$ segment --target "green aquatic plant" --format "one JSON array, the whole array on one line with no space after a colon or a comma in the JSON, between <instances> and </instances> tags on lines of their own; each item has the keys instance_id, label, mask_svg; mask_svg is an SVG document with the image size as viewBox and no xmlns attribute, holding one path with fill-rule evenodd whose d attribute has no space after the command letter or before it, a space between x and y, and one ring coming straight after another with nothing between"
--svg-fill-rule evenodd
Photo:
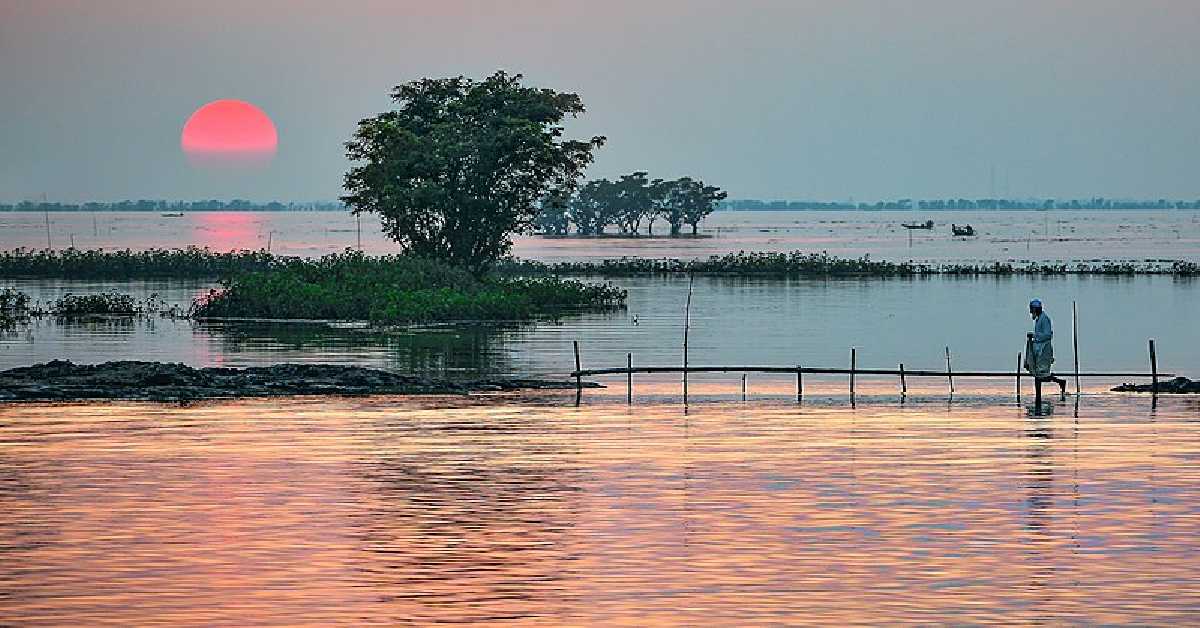
<instances>
[{"instance_id":1,"label":"green aquatic plant","mask_svg":"<svg viewBox=\"0 0 1200 628\"><path fill-rule=\"evenodd\" d=\"M183 315L178 306L169 305L157 293L153 293L146 298L140 299L128 294L113 291L108 292L85 294L66 294L53 301L46 312L38 311L36 315L49 314L59 318L73 318L89 316L178 316Z\"/></svg>"},{"instance_id":2,"label":"green aquatic plant","mask_svg":"<svg viewBox=\"0 0 1200 628\"><path fill-rule=\"evenodd\" d=\"M838 258L825 253L787 252L741 252L685 261L674 258L628 258L548 263L510 258L496 268L501 273L531 276L546 275L620 277L692 274L716 276L793 277L894 277L940 275L981 276L1037 275L1159 275L1200 276L1200 263L1168 260L1067 262L997 262L978 264L950 263L940 264L875 260L868 255L858 258Z\"/></svg>"},{"instance_id":3,"label":"green aquatic plant","mask_svg":"<svg viewBox=\"0 0 1200 628\"><path fill-rule=\"evenodd\" d=\"M739 252L693 260L670 258L625 258L549 263L509 258L498 263L492 276L514 277L577 276L619 277L694 274L772 277L829 277L947 275L1151 275L1200 276L1200 262L1154 259L1135 261L1097 260L1073 262L1032 262L948 263L892 262L865 257L844 259L824 252ZM368 256L348 249L345 253L329 256L326 261L274 255L265 251L234 251L222 253L203 248L190 247L181 249L119 250L37 250L19 249L0 252L0 277L33 277L77 279L228 278L247 273L280 269L306 276L328 272L341 273L356 272L375 259L381 268L399 264L406 268L417 268L418 258L399 256ZM474 285L475 278L444 263L422 266L414 276L430 281L427 285ZM357 255L360 261L348 263L346 255Z\"/></svg>"},{"instance_id":4,"label":"green aquatic plant","mask_svg":"<svg viewBox=\"0 0 1200 628\"><path fill-rule=\"evenodd\" d=\"M588 275L622 277L629 276L687 274L719 275L790 276L903 276L928 272L926 267L908 262L897 263L871 259L869 255L858 258L840 258L824 253L788 252L740 252L695 260L635 258L628 257L596 261L545 263L522 260L509 260L499 267L500 272L533 275Z\"/></svg>"},{"instance_id":5,"label":"green aquatic plant","mask_svg":"<svg viewBox=\"0 0 1200 628\"><path fill-rule=\"evenodd\" d=\"M0 277L40 277L84 279L204 278L219 278L233 273L268 268L279 258L265 251L241 251L219 252L197 246L173 249L150 249L141 251L93 249L34 250L21 248L0 252Z\"/></svg>"},{"instance_id":6,"label":"green aquatic plant","mask_svg":"<svg viewBox=\"0 0 1200 628\"><path fill-rule=\"evenodd\" d=\"M266 270L241 273L224 281L221 288L212 290L194 304L191 314L198 318L369 320L378 323L525 320L584 310L598 310L622 307L627 292L610 284L593 284L554 277L476 277L470 271L433 260L400 256L373 257L350 251L313 260L288 258Z\"/></svg>"},{"instance_id":7,"label":"green aquatic plant","mask_svg":"<svg viewBox=\"0 0 1200 628\"><path fill-rule=\"evenodd\" d=\"M10 328L29 317L30 297L23 292L10 288L5 288L0 291L0 329Z\"/></svg>"}]
</instances>

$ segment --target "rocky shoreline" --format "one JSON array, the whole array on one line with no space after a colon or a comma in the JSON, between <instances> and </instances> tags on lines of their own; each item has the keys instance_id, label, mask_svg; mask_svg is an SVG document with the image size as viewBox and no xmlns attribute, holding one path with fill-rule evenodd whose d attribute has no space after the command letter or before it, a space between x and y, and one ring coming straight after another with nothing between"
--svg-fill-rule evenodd
<instances>
[{"instance_id":1,"label":"rocky shoreline","mask_svg":"<svg viewBox=\"0 0 1200 628\"><path fill-rule=\"evenodd\" d=\"M458 381L395 373L363 367L322 364L281 364L263 367L231 368L222 367L194 368L182 364L139 361L115 361L92 365L78 365L62 359L46 363L0 371L0 401L120 400L185 401L206 399L314 395L344 396L445 394L458 395L485 392L574 389L574 381L509 378L492 378L469 381ZM588 388L598 385L585 383Z\"/></svg>"},{"instance_id":2,"label":"rocky shoreline","mask_svg":"<svg viewBox=\"0 0 1200 628\"><path fill-rule=\"evenodd\" d=\"M1157 392L1160 394L1200 394L1200 380L1191 380L1185 377L1177 377L1171 380L1161 381L1157 384ZM1155 392L1153 384L1134 384L1126 383L1113 388L1112 390L1118 392Z\"/></svg>"}]
</instances>

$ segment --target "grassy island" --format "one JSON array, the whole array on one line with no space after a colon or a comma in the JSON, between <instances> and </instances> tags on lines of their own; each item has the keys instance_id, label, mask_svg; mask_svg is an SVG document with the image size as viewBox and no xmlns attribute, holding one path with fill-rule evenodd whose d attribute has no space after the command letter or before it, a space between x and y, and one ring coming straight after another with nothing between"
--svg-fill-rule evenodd
<instances>
[{"instance_id":1,"label":"grassy island","mask_svg":"<svg viewBox=\"0 0 1200 628\"><path fill-rule=\"evenodd\" d=\"M358 252L348 252L312 260L296 258L277 258L270 268L236 274L196 303L192 313L197 318L247 318L365 320L381 323L524 320L587 310L616 308L623 305L627 292L610 284L594 284L555 277L524 278L499 276L478 277L465 270L436 261L402 256L370 257Z\"/></svg>"}]
</instances>

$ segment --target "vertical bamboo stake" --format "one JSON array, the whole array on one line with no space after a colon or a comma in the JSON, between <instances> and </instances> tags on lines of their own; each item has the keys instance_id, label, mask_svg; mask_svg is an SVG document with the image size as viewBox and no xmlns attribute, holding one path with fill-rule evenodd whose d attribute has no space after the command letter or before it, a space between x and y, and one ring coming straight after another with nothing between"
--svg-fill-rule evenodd
<instances>
[{"instance_id":1,"label":"vertical bamboo stake","mask_svg":"<svg viewBox=\"0 0 1200 628\"><path fill-rule=\"evenodd\" d=\"M632 354L631 352L627 354L627 403L632 405Z\"/></svg>"},{"instance_id":2,"label":"vertical bamboo stake","mask_svg":"<svg viewBox=\"0 0 1200 628\"><path fill-rule=\"evenodd\" d=\"M685 324L683 342L683 393L685 405L687 401L688 385L688 343L690 327L690 308L693 292L694 275L689 272L689 281L688 292L685 305Z\"/></svg>"},{"instance_id":3,"label":"vertical bamboo stake","mask_svg":"<svg viewBox=\"0 0 1200 628\"><path fill-rule=\"evenodd\" d=\"M577 390L582 390L581 375L581 362L579 344L576 339L573 343L575 367L575 371Z\"/></svg>"},{"instance_id":4,"label":"vertical bamboo stake","mask_svg":"<svg viewBox=\"0 0 1200 628\"><path fill-rule=\"evenodd\" d=\"M949 387L949 391L951 395L954 393L954 388L952 371L951 366L951 357L950 350L948 346L946 346L945 349L947 368L948 383Z\"/></svg>"},{"instance_id":5,"label":"vertical bamboo stake","mask_svg":"<svg viewBox=\"0 0 1200 628\"><path fill-rule=\"evenodd\" d=\"M856 359L856 348L851 346L850 367L849 382L850 396L853 401L855 394L855 381Z\"/></svg>"},{"instance_id":6,"label":"vertical bamboo stake","mask_svg":"<svg viewBox=\"0 0 1200 628\"><path fill-rule=\"evenodd\" d=\"M1077 396L1080 392L1080 378L1079 369L1078 340L1077 306L1074 300L1072 303L1072 324L1074 368L1074 374Z\"/></svg>"},{"instance_id":7,"label":"vertical bamboo stake","mask_svg":"<svg viewBox=\"0 0 1200 628\"><path fill-rule=\"evenodd\" d=\"M907 390L905 377L904 364L900 362L899 367L899 371L902 397L906 395Z\"/></svg>"},{"instance_id":8,"label":"vertical bamboo stake","mask_svg":"<svg viewBox=\"0 0 1200 628\"><path fill-rule=\"evenodd\" d=\"M1156 358L1155 343L1155 339L1149 339L1149 353L1152 378L1152 393L1157 395L1158 389L1157 362Z\"/></svg>"},{"instance_id":9,"label":"vertical bamboo stake","mask_svg":"<svg viewBox=\"0 0 1200 628\"><path fill-rule=\"evenodd\" d=\"M797 395L797 401L798 403L802 401L803 390L802 371L802 366L797 364L796 371Z\"/></svg>"},{"instance_id":10,"label":"vertical bamboo stake","mask_svg":"<svg viewBox=\"0 0 1200 628\"><path fill-rule=\"evenodd\" d=\"M741 388L742 400L746 402L747 396L747 379L748 375L745 373L743 373L741 381Z\"/></svg>"},{"instance_id":11,"label":"vertical bamboo stake","mask_svg":"<svg viewBox=\"0 0 1200 628\"><path fill-rule=\"evenodd\" d=\"M48 208L44 207L44 213L46 233L47 243L47 249L52 249L51 231ZM45 203L44 199L42 203Z\"/></svg>"}]
</instances>

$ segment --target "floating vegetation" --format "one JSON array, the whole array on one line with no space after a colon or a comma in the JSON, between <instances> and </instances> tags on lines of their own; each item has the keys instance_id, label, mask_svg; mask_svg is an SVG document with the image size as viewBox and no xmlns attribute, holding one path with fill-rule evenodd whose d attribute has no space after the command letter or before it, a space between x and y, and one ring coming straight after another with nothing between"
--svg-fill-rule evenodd
<instances>
[{"instance_id":1,"label":"floating vegetation","mask_svg":"<svg viewBox=\"0 0 1200 628\"><path fill-rule=\"evenodd\" d=\"M20 248L0 253L0 277L41 277L83 279L205 278L218 278L237 273L268 268L278 258L265 251L232 251L222 253L199 247L188 247L176 249L151 249L142 251L93 249L35 250Z\"/></svg>"},{"instance_id":2,"label":"floating vegetation","mask_svg":"<svg viewBox=\"0 0 1200 628\"><path fill-rule=\"evenodd\" d=\"M0 289L0 329L8 329L29 318L29 310L30 298L27 294L11 288Z\"/></svg>"},{"instance_id":3,"label":"floating vegetation","mask_svg":"<svg viewBox=\"0 0 1200 628\"><path fill-rule=\"evenodd\" d=\"M170 305L155 292L145 299L137 299L131 295L113 291L93 294L66 294L51 303L47 311L38 313L47 313L59 318L74 318L96 316L118 316L122 317L145 316L179 317L186 315L178 305Z\"/></svg>"},{"instance_id":4,"label":"floating vegetation","mask_svg":"<svg viewBox=\"0 0 1200 628\"><path fill-rule=\"evenodd\" d=\"M998 262L983 264L939 264L874 260L868 255L858 258L838 258L825 253L787 252L741 252L695 260L635 258L627 257L594 261L545 263L535 261L510 259L500 265L499 272L529 276L560 275L615 277L686 274L779 277L829 277L953 275L1157 275L1200 276L1200 263L1172 260L1063 262L1053 263L1030 262L1026 263Z\"/></svg>"},{"instance_id":5,"label":"floating vegetation","mask_svg":"<svg viewBox=\"0 0 1200 628\"><path fill-rule=\"evenodd\" d=\"M626 291L610 284L592 284L555 277L476 277L464 270L437 261L400 256L370 257L359 252L349 251L312 260L278 257L270 269L242 273L225 280L222 288L211 291L194 305L191 314L197 318L365 320L380 323L525 320L550 317L577 311L609 309L623 307Z\"/></svg>"},{"instance_id":6,"label":"floating vegetation","mask_svg":"<svg viewBox=\"0 0 1200 628\"><path fill-rule=\"evenodd\" d=\"M495 275L501 277L591 276L618 277L683 274L734 275L773 277L827 277L945 275L1159 275L1200 276L1200 263L1180 260L1149 259L1138 261L1099 260L1046 262L937 263L895 262L873 259L868 255L858 258L840 258L824 252L739 252L693 260L627 257L594 261L574 261L551 263L509 258L497 266ZM312 273L342 272L349 267L375 269L410 266L418 262L404 256L367 256L353 249L318 260L274 255L266 251L246 251L216 252L206 248L190 247L181 249L119 250L14 250L0 253L0 277L42 277L75 279L230 278L258 272L280 271L312 278ZM426 286L458 285L447 275L454 267L427 261L440 269L422 266L422 272L433 273L434 281ZM478 282L460 284L478 289ZM569 293L575 288L560 286L556 287Z\"/></svg>"}]
</instances>

